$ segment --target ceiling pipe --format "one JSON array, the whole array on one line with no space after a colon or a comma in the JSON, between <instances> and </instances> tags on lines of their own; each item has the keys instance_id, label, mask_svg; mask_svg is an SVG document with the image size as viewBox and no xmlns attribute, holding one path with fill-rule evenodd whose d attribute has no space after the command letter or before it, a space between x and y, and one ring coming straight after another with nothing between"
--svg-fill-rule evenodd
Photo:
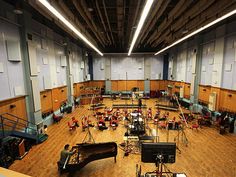
<instances>
[{"instance_id":1,"label":"ceiling pipe","mask_svg":"<svg viewBox=\"0 0 236 177\"><path fill-rule=\"evenodd\" d=\"M104 47L105 45L104 46L104 41L102 41L100 34L99 34L97 29L96 27L94 28L95 27L91 24L91 20L89 19L87 18L89 18L85 13L81 7L82 6L78 5L78 1L74 0L72 2L76 8L79 13L83 18L90 28L91 30L94 34L98 40L100 44Z\"/></svg>"},{"instance_id":2,"label":"ceiling pipe","mask_svg":"<svg viewBox=\"0 0 236 177\"><path fill-rule=\"evenodd\" d=\"M86 15L87 15L91 22L95 29L96 28L97 30L97 23L96 25L91 15L91 11L90 13L89 10L85 10L89 8L88 7L85 1L86 0L81 0L81 3L84 8L84 11ZM108 39L109 44L110 43L110 39L108 35L107 37L107 38L106 42ZM103 35L100 35L103 40L105 40ZM101 33L101 31L97 31L99 32L97 33ZM98 29L100 30L100 28Z\"/></svg>"},{"instance_id":3,"label":"ceiling pipe","mask_svg":"<svg viewBox=\"0 0 236 177\"><path fill-rule=\"evenodd\" d=\"M178 19L180 16L184 16L183 12L187 9L192 2L193 1L187 1L187 2L184 0L179 1L178 3L170 13L168 16L168 19L166 19L161 23L159 27L159 31L165 31L165 33L169 31L170 33L171 29L169 27L172 22L173 24L174 19ZM157 39L158 40L162 35L164 39L165 38L163 34L157 33L157 30L154 35L156 37L154 38L150 41L150 45L151 44L153 45ZM183 22L184 21L181 21L181 25ZM175 29L174 27L173 29ZM182 25L181 26L182 28Z\"/></svg>"},{"instance_id":4,"label":"ceiling pipe","mask_svg":"<svg viewBox=\"0 0 236 177\"><path fill-rule=\"evenodd\" d=\"M100 18L105 32L107 35L107 30L106 32L107 29L105 25L105 23L102 16L98 3L98 1L96 1L96 7ZM111 43L109 36L108 38L109 42Z\"/></svg>"},{"instance_id":5,"label":"ceiling pipe","mask_svg":"<svg viewBox=\"0 0 236 177\"><path fill-rule=\"evenodd\" d=\"M128 27L130 28L126 30L130 31L129 32L129 34L127 35L129 39L128 44L130 44L132 39L132 35L133 36L135 31L133 27L135 27L133 26L139 22L136 22L137 20L138 13L140 8L141 2L142 1L138 0L137 7L136 5L135 15L133 17L132 22L133 20L132 26Z\"/></svg>"},{"instance_id":6,"label":"ceiling pipe","mask_svg":"<svg viewBox=\"0 0 236 177\"><path fill-rule=\"evenodd\" d=\"M105 2L104 0L103 1L103 6L105 14L105 15L109 29L112 40L113 45L116 45L114 40L111 28L109 19L107 13Z\"/></svg>"},{"instance_id":7,"label":"ceiling pipe","mask_svg":"<svg viewBox=\"0 0 236 177\"><path fill-rule=\"evenodd\" d=\"M189 15L186 15L185 11L187 10L185 9L190 9L189 7L192 3L193 2L189 1L187 3L183 0L184 1L179 2L175 8L171 11L170 16L170 18L173 20L169 20L164 22L160 25L160 31L166 31L170 33L164 33L167 35L162 35L158 34L151 44L154 48L155 47L160 43L160 39L158 38L166 38L166 36L173 36L171 37L173 38L167 38L170 39L166 41L170 41L171 39L175 39L173 37L174 36L176 36L176 33L183 28L182 24L184 24L185 26L186 28L188 20L186 17L189 17ZM166 26L170 26L171 24L172 29L171 29ZM177 21L174 21L174 19L177 19ZM177 26L176 24L179 22L180 22ZM185 18L185 20L181 20L184 18ZM188 30L190 31L190 27ZM175 24L176 26L175 28Z\"/></svg>"},{"instance_id":8,"label":"ceiling pipe","mask_svg":"<svg viewBox=\"0 0 236 177\"><path fill-rule=\"evenodd\" d=\"M158 10L158 15L157 15L154 17L158 20L163 14L168 5L171 1L172 0L167 0L162 3L165 3L161 5L161 8L159 12ZM159 31L157 26L156 29L154 33L152 33L152 34L148 40L147 39L146 45L152 41L152 39L156 37L157 36L155 36L158 31ZM157 23L152 23L150 28L149 29L151 28L152 29L155 27L153 26Z\"/></svg>"},{"instance_id":9,"label":"ceiling pipe","mask_svg":"<svg viewBox=\"0 0 236 177\"><path fill-rule=\"evenodd\" d=\"M228 3L224 1L221 1L222 4L217 3L215 0L211 0L213 1L208 1L208 3L204 5L205 4L202 4L202 8L199 8L199 6L196 7L196 9L200 9L202 10L197 10L197 14L194 14L194 18L192 15L191 17L191 21L188 20L188 23L186 23L186 26L188 26L188 33L195 30L197 27L207 23L217 18L216 15L222 13L222 11L217 11L219 5L226 8L231 6L231 3ZM181 32L181 30L182 26L180 25L184 22L180 19L178 19L178 21L173 25L176 25L172 28L176 30L172 32L175 34L175 38L172 40L175 40L182 37L183 35ZM158 44L160 40L157 38L153 44L152 46L154 47ZM193 10L185 12L191 14L192 11ZM210 11L214 11L215 12L214 14ZM183 16L188 16L184 14L183 14ZM198 15L201 15L202 18L198 18L201 17ZM190 9L189 7L188 9ZM206 17L208 18L205 18Z\"/></svg>"},{"instance_id":10,"label":"ceiling pipe","mask_svg":"<svg viewBox=\"0 0 236 177\"><path fill-rule=\"evenodd\" d=\"M123 37L123 31L122 33L123 27L122 29L123 24L122 23L124 19L123 8L122 8L124 5L124 1L122 0L117 0L117 5L116 3L117 7L116 5L117 9L117 23L118 39L119 39L121 46L118 46L122 48L122 44L121 43L124 41L121 41Z\"/></svg>"},{"instance_id":11,"label":"ceiling pipe","mask_svg":"<svg viewBox=\"0 0 236 177\"><path fill-rule=\"evenodd\" d=\"M97 43L91 36L84 28L83 26L75 16L71 12L64 3L64 2L61 1L63 0L59 0L58 3L55 4L60 8L60 12L61 10L65 16L75 24L83 34L87 36L87 37L93 44L97 45Z\"/></svg>"},{"instance_id":12,"label":"ceiling pipe","mask_svg":"<svg viewBox=\"0 0 236 177\"><path fill-rule=\"evenodd\" d=\"M143 30L141 31L140 36L137 41L138 45L139 44L145 39L148 34L150 30L150 24L156 24L157 18L155 18L155 16L160 9L161 6L163 1L157 1L156 3L158 4L154 4L154 8L155 7L151 14L150 15L145 26Z\"/></svg>"}]
</instances>

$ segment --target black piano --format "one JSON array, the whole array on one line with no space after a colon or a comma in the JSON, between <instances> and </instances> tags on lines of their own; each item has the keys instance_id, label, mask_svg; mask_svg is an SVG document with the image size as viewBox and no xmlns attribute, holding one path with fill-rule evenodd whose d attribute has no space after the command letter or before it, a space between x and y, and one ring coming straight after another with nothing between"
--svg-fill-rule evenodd
<instances>
[{"instance_id":1,"label":"black piano","mask_svg":"<svg viewBox=\"0 0 236 177\"><path fill-rule=\"evenodd\" d=\"M108 142L106 143L99 143L89 144L85 143L81 144L77 144L77 145L72 147L72 149L76 149L76 152L71 156L69 156L60 172L73 172L79 170L89 163L89 162L101 159L112 157L114 157L115 162L116 162L117 150L117 144L114 142Z\"/></svg>"}]
</instances>

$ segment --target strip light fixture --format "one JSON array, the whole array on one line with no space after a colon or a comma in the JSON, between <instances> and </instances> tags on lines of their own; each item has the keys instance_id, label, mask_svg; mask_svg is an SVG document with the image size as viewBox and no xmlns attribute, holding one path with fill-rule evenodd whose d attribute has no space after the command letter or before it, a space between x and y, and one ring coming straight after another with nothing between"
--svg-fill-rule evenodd
<instances>
[{"instance_id":1,"label":"strip light fixture","mask_svg":"<svg viewBox=\"0 0 236 177\"><path fill-rule=\"evenodd\" d=\"M84 35L80 32L67 20L66 19L63 15L59 12L46 0L37 0L44 6L54 15L62 22L71 30L81 39L89 46L102 56L103 56L103 53L98 50Z\"/></svg>"},{"instance_id":2,"label":"strip light fixture","mask_svg":"<svg viewBox=\"0 0 236 177\"><path fill-rule=\"evenodd\" d=\"M136 30L133 38L129 49L128 55L129 57L132 51L136 41L141 30L141 28L142 28L146 18L150 10L154 0L147 0L143 10Z\"/></svg>"},{"instance_id":3,"label":"strip light fixture","mask_svg":"<svg viewBox=\"0 0 236 177\"><path fill-rule=\"evenodd\" d=\"M236 9L220 17L206 25L202 27L191 33L180 39L168 46L162 49L153 55L157 55L176 45L187 39L191 37L212 26L229 17L235 14L236 14Z\"/></svg>"}]
</instances>

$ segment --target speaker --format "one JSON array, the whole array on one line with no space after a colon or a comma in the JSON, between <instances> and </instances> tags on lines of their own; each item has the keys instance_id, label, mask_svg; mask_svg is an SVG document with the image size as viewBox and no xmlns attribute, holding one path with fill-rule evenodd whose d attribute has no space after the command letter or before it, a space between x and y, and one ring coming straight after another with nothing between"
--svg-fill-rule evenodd
<instances>
[{"instance_id":1,"label":"speaker","mask_svg":"<svg viewBox=\"0 0 236 177\"><path fill-rule=\"evenodd\" d=\"M104 70L104 65L103 61L100 65L100 69L103 70Z\"/></svg>"},{"instance_id":2,"label":"speaker","mask_svg":"<svg viewBox=\"0 0 236 177\"><path fill-rule=\"evenodd\" d=\"M84 61L81 61L81 67L79 68L84 69Z\"/></svg>"}]
</instances>

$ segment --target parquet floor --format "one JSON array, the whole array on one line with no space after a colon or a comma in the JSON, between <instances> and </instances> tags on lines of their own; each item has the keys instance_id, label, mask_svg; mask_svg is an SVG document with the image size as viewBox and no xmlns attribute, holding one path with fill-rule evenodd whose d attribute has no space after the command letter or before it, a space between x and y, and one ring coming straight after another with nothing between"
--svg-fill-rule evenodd
<instances>
[{"instance_id":1,"label":"parquet floor","mask_svg":"<svg viewBox=\"0 0 236 177\"><path fill-rule=\"evenodd\" d=\"M54 124L48 127L47 133L49 136L48 140L41 144L34 146L22 160L17 160L11 165L10 169L19 172L36 177L78 176L83 177L90 177L94 176L101 177L134 177L136 174L136 164L142 165L142 174L146 172L155 170L155 164L149 163L142 163L140 155L132 154L124 157L124 152L120 149L118 150L117 163L114 163L114 158L110 158L96 161L90 163L81 170L73 173L74 174L64 174L60 175L57 170L57 165L56 163L59 159L60 152L67 143L74 145L82 142L87 132L82 132L81 125L75 132L71 133L69 132L67 123L73 115L78 119L85 115L91 115L92 111L88 110L88 106L83 107L77 108L72 113L65 116L59 124ZM177 152L176 162L173 164L167 164L169 169L174 172L184 172L189 177L236 177L236 135L232 134L220 135L218 131L214 128L204 127L198 131L196 130L186 129L185 132L189 142L187 146L181 141L179 143L179 149L181 150L181 154ZM123 136L126 131L123 125L120 124L116 130L108 130L100 131L94 128L91 128L91 132L96 142L101 142L116 141L118 145L123 142ZM157 130L161 141L167 141L167 130ZM169 142L173 142L175 137L177 136L177 131L173 130L169 130ZM147 107L154 107L155 102L154 98L146 101ZM107 106L111 106L112 102L109 98L104 101ZM115 103L126 103L122 100L116 100ZM178 114L174 112L171 112L170 117Z\"/></svg>"}]
</instances>

